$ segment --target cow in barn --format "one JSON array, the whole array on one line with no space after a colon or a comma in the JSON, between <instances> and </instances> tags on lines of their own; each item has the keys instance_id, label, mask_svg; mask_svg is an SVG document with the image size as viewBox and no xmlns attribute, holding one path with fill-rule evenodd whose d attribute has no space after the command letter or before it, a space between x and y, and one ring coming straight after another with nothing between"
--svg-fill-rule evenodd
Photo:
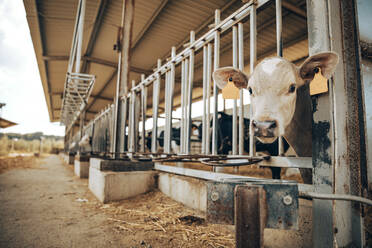
<instances>
[{"instance_id":1,"label":"cow in barn","mask_svg":"<svg viewBox=\"0 0 372 248\"><path fill-rule=\"evenodd\" d=\"M312 104L309 92L309 85L316 73L320 72L325 78L329 79L332 75L338 63L338 54L331 52L324 52L308 57L300 67L297 66L283 58L277 57L266 58L257 65L250 76L239 70L232 67L226 67L218 69L213 73L213 79L219 88L224 88L228 81L232 81L236 87L248 89L251 98L252 114L252 127L256 136L261 142L266 144L275 142L279 136L283 136L293 149L298 156L312 156ZM305 183L312 183L312 174L311 170L305 169L300 169L301 174Z\"/></svg>"},{"instance_id":2,"label":"cow in barn","mask_svg":"<svg viewBox=\"0 0 372 248\"><path fill-rule=\"evenodd\" d=\"M171 147L172 152L178 154L180 153L180 134L181 136L180 128L172 128ZM195 142L201 142L201 138L199 139L201 136L199 128L196 124L192 124L191 134L191 138L190 139ZM146 145L149 150L151 150L152 140L152 132L150 131L147 136L146 139ZM165 130L161 131L157 139L160 147L164 147L164 131Z\"/></svg>"},{"instance_id":3,"label":"cow in barn","mask_svg":"<svg viewBox=\"0 0 372 248\"><path fill-rule=\"evenodd\" d=\"M219 112L218 115L217 143L218 154L229 154L232 150L232 131L233 127L232 122L232 116L227 114L223 112ZM273 156L278 156L278 140L268 144L260 142L259 140L256 140L256 151L267 154ZM244 128L245 132L244 141L244 151L249 154L249 125L250 121L248 118L244 118ZM281 171L279 167L270 167L272 174L273 179L280 179L280 175ZM288 143L284 141L284 151L287 151L289 147ZM200 136L199 137L201 140L201 131L202 123L199 127L200 131L199 132ZM212 121L209 125L212 126Z\"/></svg>"},{"instance_id":4,"label":"cow in barn","mask_svg":"<svg viewBox=\"0 0 372 248\"><path fill-rule=\"evenodd\" d=\"M180 128L173 128L172 127L171 148L174 153L179 153L180 139ZM152 131L148 132L146 139L146 146L151 152L152 142ZM160 147L164 147L164 130L162 130L158 136L157 140L158 144Z\"/></svg>"},{"instance_id":5,"label":"cow in barn","mask_svg":"<svg viewBox=\"0 0 372 248\"><path fill-rule=\"evenodd\" d=\"M91 152L92 150L92 137L91 137L87 134L85 134L81 139L78 144L79 144L80 150L80 152L85 153Z\"/></svg>"}]
</instances>

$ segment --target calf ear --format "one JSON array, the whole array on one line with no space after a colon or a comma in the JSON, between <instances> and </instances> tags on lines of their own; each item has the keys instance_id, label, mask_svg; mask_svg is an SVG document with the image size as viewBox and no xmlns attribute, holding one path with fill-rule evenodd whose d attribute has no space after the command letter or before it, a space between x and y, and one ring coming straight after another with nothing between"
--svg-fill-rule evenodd
<instances>
[{"instance_id":1,"label":"calf ear","mask_svg":"<svg viewBox=\"0 0 372 248\"><path fill-rule=\"evenodd\" d=\"M214 81L220 89L222 89L227 85L228 81L233 81L236 87L240 89L244 88L245 89L246 89L248 84L249 78L245 73L238 69L231 67L224 67L218 69L214 71L212 76Z\"/></svg>"},{"instance_id":2,"label":"calf ear","mask_svg":"<svg viewBox=\"0 0 372 248\"><path fill-rule=\"evenodd\" d=\"M313 79L316 72L317 72L316 68L320 69L323 76L328 79L331 77L335 70L339 59L337 54L333 52L322 52L324 53L319 53L312 56L306 59L304 63L301 66L299 72L300 72L300 76L305 82L309 82Z\"/></svg>"}]
</instances>

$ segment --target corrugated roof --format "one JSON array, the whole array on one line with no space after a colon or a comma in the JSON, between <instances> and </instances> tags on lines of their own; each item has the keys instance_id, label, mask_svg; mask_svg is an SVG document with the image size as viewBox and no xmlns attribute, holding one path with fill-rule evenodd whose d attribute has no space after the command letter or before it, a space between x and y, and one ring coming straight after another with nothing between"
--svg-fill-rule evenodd
<instances>
[{"instance_id":1,"label":"corrugated roof","mask_svg":"<svg viewBox=\"0 0 372 248\"><path fill-rule=\"evenodd\" d=\"M206 0L202 1L186 0L135 0L135 9L133 25L131 67L130 79L139 80L141 73L150 74L155 66L158 58L164 60L170 56L171 47L176 45L177 51L181 51L183 43L188 42L190 30L196 30L196 39L209 30L208 25L213 23L215 9L221 9L221 21L244 4L239 0ZM60 116L61 102L76 15L78 0L24 0L27 16L51 121L58 121ZM113 50L113 46L116 42L118 29L121 22L122 8L122 0L87 0L84 29L82 70L87 73L96 75L96 82L90 99L88 103L89 108L86 117L90 119L108 104L112 102L115 93L116 81L116 69L118 58L117 52ZM306 8L305 0L283 0L283 25L284 55L287 59L294 61L300 60L308 54L307 41ZM265 56L275 55L275 8L273 2L257 11L257 53L259 59ZM231 50L231 32L223 35L221 39L221 65L232 65ZM198 50L195 59L195 86L193 94L194 100L201 97L201 64L202 56ZM247 67L249 62L249 20L244 22L245 60ZM176 80L175 94L180 94L180 81ZM151 106L152 86L148 92L149 98L147 102ZM284 4L290 4L297 11L287 9ZM176 95L174 104L179 106L179 97ZM178 65L176 78L179 78L180 69Z\"/></svg>"}]
</instances>

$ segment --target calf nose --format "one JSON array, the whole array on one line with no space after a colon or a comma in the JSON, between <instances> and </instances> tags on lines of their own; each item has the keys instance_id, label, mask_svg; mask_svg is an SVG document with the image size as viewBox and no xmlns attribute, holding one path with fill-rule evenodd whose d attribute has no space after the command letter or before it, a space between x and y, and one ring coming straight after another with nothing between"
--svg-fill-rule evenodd
<instances>
[{"instance_id":1,"label":"calf nose","mask_svg":"<svg viewBox=\"0 0 372 248\"><path fill-rule=\"evenodd\" d=\"M252 120L252 125L255 136L262 137L274 137L275 130L277 126L277 122L275 121L260 121Z\"/></svg>"}]
</instances>

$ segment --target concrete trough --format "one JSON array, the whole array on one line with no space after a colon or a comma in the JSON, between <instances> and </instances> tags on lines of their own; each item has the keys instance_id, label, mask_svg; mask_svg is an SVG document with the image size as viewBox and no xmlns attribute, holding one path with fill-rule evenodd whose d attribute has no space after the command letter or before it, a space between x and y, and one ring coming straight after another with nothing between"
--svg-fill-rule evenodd
<instances>
[{"instance_id":1,"label":"concrete trough","mask_svg":"<svg viewBox=\"0 0 372 248\"><path fill-rule=\"evenodd\" d=\"M75 155L71 153L61 153L61 156L64 162L67 164L73 165L74 163Z\"/></svg>"},{"instance_id":2,"label":"concrete trough","mask_svg":"<svg viewBox=\"0 0 372 248\"><path fill-rule=\"evenodd\" d=\"M106 203L112 201L117 201L125 199L148 192L156 188L157 178L157 172L153 171L153 162L138 162L114 160L106 160L95 158L90 158L89 179L89 188L91 191L101 202Z\"/></svg>"},{"instance_id":3,"label":"concrete trough","mask_svg":"<svg viewBox=\"0 0 372 248\"><path fill-rule=\"evenodd\" d=\"M75 175L81 178L88 178L89 176L89 171L90 163L89 161L90 157L86 155L79 155L79 154L75 156L74 165L74 171Z\"/></svg>"}]
</instances>

